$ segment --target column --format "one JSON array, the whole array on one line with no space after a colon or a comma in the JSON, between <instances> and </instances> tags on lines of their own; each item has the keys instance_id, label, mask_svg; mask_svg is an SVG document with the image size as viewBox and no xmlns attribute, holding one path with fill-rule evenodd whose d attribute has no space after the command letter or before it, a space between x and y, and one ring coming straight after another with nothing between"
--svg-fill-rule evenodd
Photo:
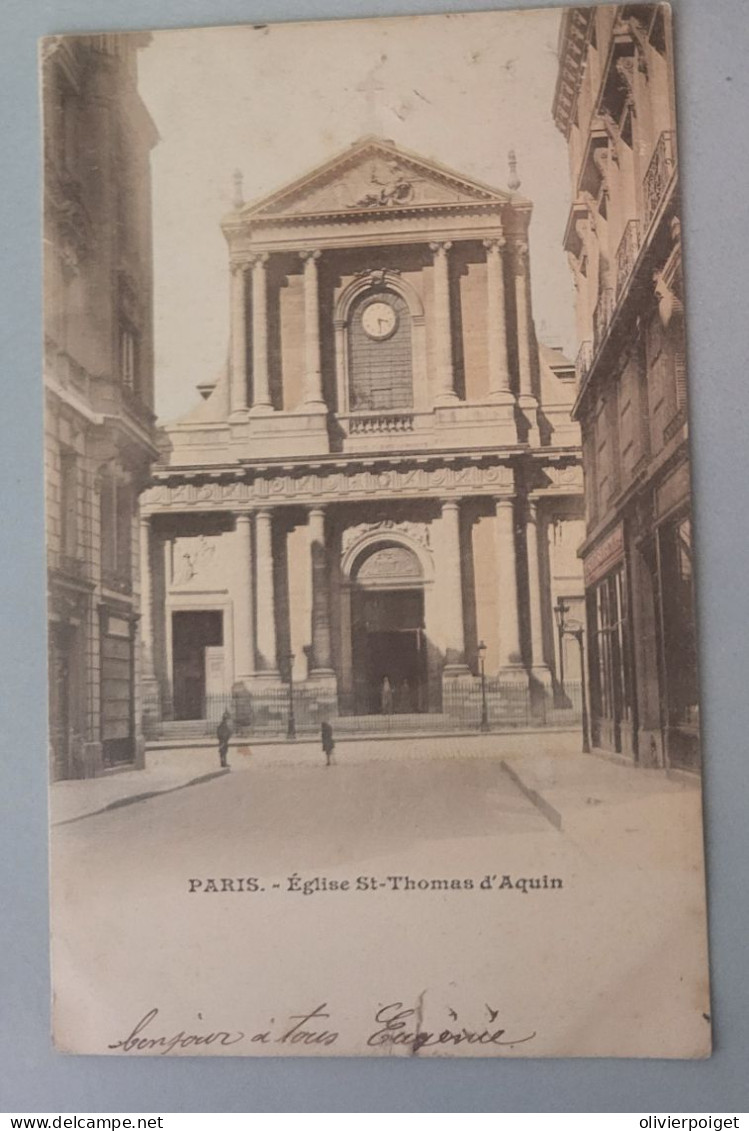
<instances>
[{"instance_id":1,"label":"column","mask_svg":"<svg viewBox=\"0 0 749 1131\"><path fill-rule=\"evenodd\" d=\"M496 536L498 603L500 670L522 672L519 631L517 573L514 528L514 506L512 497L498 497L496 501Z\"/></svg>"},{"instance_id":2,"label":"column","mask_svg":"<svg viewBox=\"0 0 749 1131\"><path fill-rule=\"evenodd\" d=\"M231 412L240 412L247 409L247 351L246 318L245 265L241 263L233 263L231 269L231 369L230 408Z\"/></svg>"},{"instance_id":3,"label":"column","mask_svg":"<svg viewBox=\"0 0 749 1131\"><path fill-rule=\"evenodd\" d=\"M510 403L514 400L510 387L510 380L508 362L504 270L502 250L507 243L502 236L482 241L486 249L487 267L487 324L488 346L489 390L490 399L497 402Z\"/></svg>"},{"instance_id":4,"label":"column","mask_svg":"<svg viewBox=\"0 0 749 1131\"><path fill-rule=\"evenodd\" d=\"M251 537L251 513L238 513L236 517L236 539L235 586L233 595L234 607L234 657L235 680L240 683L253 675L255 668L255 636L253 618L252 554Z\"/></svg>"},{"instance_id":5,"label":"column","mask_svg":"<svg viewBox=\"0 0 749 1131\"><path fill-rule=\"evenodd\" d=\"M459 673L466 670L462 580L462 561L460 537L460 513L459 502L454 500L444 500L441 507L442 531L440 542L441 553L438 567L443 578L442 593L445 604L440 611L443 626L445 649L445 672Z\"/></svg>"},{"instance_id":6,"label":"column","mask_svg":"<svg viewBox=\"0 0 749 1131\"><path fill-rule=\"evenodd\" d=\"M304 295L305 373L304 405L318 411L326 409L322 388L321 362L320 353L318 263L321 254L319 250L306 250L299 253L304 263Z\"/></svg>"},{"instance_id":7,"label":"column","mask_svg":"<svg viewBox=\"0 0 749 1131\"><path fill-rule=\"evenodd\" d=\"M275 614L274 568L272 537L272 508L257 509L255 520L256 546L256 627L258 674L270 677L278 677L277 660Z\"/></svg>"},{"instance_id":8,"label":"column","mask_svg":"<svg viewBox=\"0 0 749 1131\"><path fill-rule=\"evenodd\" d=\"M311 633L312 654L311 675L332 674L329 585L325 535L325 512L323 507L314 507L309 510L308 521L311 573L312 588Z\"/></svg>"},{"instance_id":9,"label":"column","mask_svg":"<svg viewBox=\"0 0 749 1131\"><path fill-rule=\"evenodd\" d=\"M545 671L548 666L544 663L541 589L539 565L538 514L538 505L536 499L527 499L526 524L527 570L528 579L532 665L534 671Z\"/></svg>"},{"instance_id":10,"label":"column","mask_svg":"<svg viewBox=\"0 0 749 1131\"><path fill-rule=\"evenodd\" d=\"M434 314L435 359L436 371L435 396L435 404L452 404L458 402L454 387L452 347L448 252L452 245L450 241L429 243L434 256Z\"/></svg>"},{"instance_id":11,"label":"column","mask_svg":"<svg viewBox=\"0 0 749 1131\"><path fill-rule=\"evenodd\" d=\"M520 243L516 245L514 254L515 292L517 319L517 338L519 381L519 400L522 407L523 401L527 405L531 402L535 405L532 384L530 297L528 263L528 243Z\"/></svg>"},{"instance_id":12,"label":"column","mask_svg":"<svg viewBox=\"0 0 749 1131\"><path fill-rule=\"evenodd\" d=\"M150 516L141 515L139 524L140 542L139 546L140 558L140 621L142 668L142 680L144 685L153 685L147 689L151 693L155 692L154 635L153 612L153 585L150 542L151 526Z\"/></svg>"},{"instance_id":13,"label":"column","mask_svg":"<svg viewBox=\"0 0 749 1131\"><path fill-rule=\"evenodd\" d=\"M253 384L252 413L262 415L273 411L270 394L268 358L267 309L267 289L266 266L269 254L264 253L253 256L252 263L252 352L253 366L252 370Z\"/></svg>"}]
</instances>

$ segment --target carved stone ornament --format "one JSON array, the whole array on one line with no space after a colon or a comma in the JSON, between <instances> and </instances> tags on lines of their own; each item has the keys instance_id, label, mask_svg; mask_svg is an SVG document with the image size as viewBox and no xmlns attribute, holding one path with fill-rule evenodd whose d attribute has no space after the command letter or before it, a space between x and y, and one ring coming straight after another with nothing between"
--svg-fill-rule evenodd
<instances>
[{"instance_id":1,"label":"carved stone ornament","mask_svg":"<svg viewBox=\"0 0 749 1131\"><path fill-rule=\"evenodd\" d=\"M634 88L635 60L633 56L624 56L616 60L616 70L621 82L624 91L627 104L632 109L635 103Z\"/></svg>"},{"instance_id":2,"label":"carved stone ornament","mask_svg":"<svg viewBox=\"0 0 749 1131\"><path fill-rule=\"evenodd\" d=\"M360 279L367 279L371 287L381 287L386 284L389 276L399 276L401 273L400 269L394 268L366 268L355 273L355 278Z\"/></svg>"},{"instance_id":3,"label":"carved stone ornament","mask_svg":"<svg viewBox=\"0 0 749 1131\"><path fill-rule=\"evenodd\" d=\"M348 527L344 531L342 537L342 552L347 552L350 547L367 535L377 532L396 532L409 538L428 549L430 544L429 525L426 523L405 521L399 522L389 519L384 519L373 523L363 523Z\"/></svg>"},{"instance_id":4,"label":"carved stone ornament","mask_svg":"<svg viewBox=\"0 0 749 1131\"><path fill-rule=\"evenodd\" d=\"M175 555L173 584L178 585L190 584L199 574L204 572L208 565L214 557L216 548L214 543L202 535L195 539L180 539L178 545L175 545Z\"/></svg>"},{"instance_id":5,"label":"carved stone ornament","mask_svg":"<svg viewBox=\"0 0 749 1131\"><path fill-rule=\"evenodd\" d=\"M422 578L423 574L420 562L414 552L404 546L387 546L377 549L366 557L356 572L356 580L360 583L373 583L400 580L417 580Z\"/></svg>"},{"instance_id":6,"label":"carved stone ornament","mask_svg":"<svg viewBox=\"0 0 749 1131\"><path fill-rule=\"evenodd\" d=\"M415 193L414 185L417 178L408 175L397 161L393 160L385 163L384 169L378 169L373 165L370 181L374 188L348 206L358 208L387 208L392 206L409 204L413 201Z\"/></svg>"},{"instance_id":7,"label":"carved stone ornament","mask_svg":"<svg viewBox=\"0 0 749 1131\"><path fill-rule=\"evenodd\" d=\"M45 176L46 195L45 199L47 218L57 231L54 243L66 269L74 275L93 248L93 230L82 196L81 186L75 179L67 175L61 175L48 163Z\"/></svg>"}]
</instances>

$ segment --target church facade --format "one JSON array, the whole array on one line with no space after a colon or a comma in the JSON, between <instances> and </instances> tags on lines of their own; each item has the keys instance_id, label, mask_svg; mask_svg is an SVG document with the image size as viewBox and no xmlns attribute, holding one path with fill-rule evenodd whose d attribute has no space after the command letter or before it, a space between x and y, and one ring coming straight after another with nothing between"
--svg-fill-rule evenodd
<instances>
[{"instance_id":1,"label":"church facade","mask_svg":"<svg viewBox=\"0 0 749 1131\"><path fill-rule=\"evenodd\" d=\"M560 663L552 607L559 598L582 610L583 584L577 549L584 532L580 440L569 413L575 394L574 367L560 352L537 343L532 316L528 240L531 204L515 191L496 190L376 138L365 138L310 174L250 205L238 198L223 223L231 273L231 350L226 371L192 412L164 431L161 459L141 500L143 674L146 709L163 719L208 719L216 702L249 719L291 685L311 725L325 716L444 715L477 695L482 671L490 681L489 716L502 716L501 687L513 685L550 697Z\"/></svg>"}]
</instances>

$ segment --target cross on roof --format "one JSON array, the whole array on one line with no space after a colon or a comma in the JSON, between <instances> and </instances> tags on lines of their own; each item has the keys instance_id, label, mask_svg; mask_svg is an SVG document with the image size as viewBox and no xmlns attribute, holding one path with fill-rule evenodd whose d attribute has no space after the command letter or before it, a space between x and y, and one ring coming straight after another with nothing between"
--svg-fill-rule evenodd
<instances>
[{"instance_id":1,"label":"cross on roof","mask_svg":"<svg viewBox=\"0 0 749 1131\"><path fill-rule=\"evenodd\" d=\"M367 74L360 84L354 89L366 95L367 114L363 132L370 134L378 134L382 132L379 119L378 93L385 90L385 86L378 80L375 72L381 64L376 64Z\"/></svg>"}]
</instances>

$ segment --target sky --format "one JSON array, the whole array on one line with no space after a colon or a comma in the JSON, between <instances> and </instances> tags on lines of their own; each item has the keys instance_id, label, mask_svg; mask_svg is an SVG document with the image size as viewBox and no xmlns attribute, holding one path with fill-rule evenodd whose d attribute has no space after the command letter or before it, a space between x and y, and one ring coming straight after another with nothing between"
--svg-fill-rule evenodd
<instances>
[{"instance_id":1,"label":"sky","mask_svg":"<svg viewBox=\"0 0 749 1131\"><path fill-rule=\"evenodd\" d=\"M572 280L561 242L571 199L565 140L552 123L551 108L557 72L556 48L560 9L277 24L157 32L139 58L139 88L161 137L152 154L154 224L156 410L162 422L178 418L199 400L196 385L214 378L226 362L229 334L229 281L227 248L219 223L232 206L234 170L242 171L245 200L250 201L304 174L366 134L376 133L410 150L499 188L508 187L508 150L516 150L520 192L534 203L530 242L534 314L539 339L575 354Z\"/></svg>"}]
</instances>

